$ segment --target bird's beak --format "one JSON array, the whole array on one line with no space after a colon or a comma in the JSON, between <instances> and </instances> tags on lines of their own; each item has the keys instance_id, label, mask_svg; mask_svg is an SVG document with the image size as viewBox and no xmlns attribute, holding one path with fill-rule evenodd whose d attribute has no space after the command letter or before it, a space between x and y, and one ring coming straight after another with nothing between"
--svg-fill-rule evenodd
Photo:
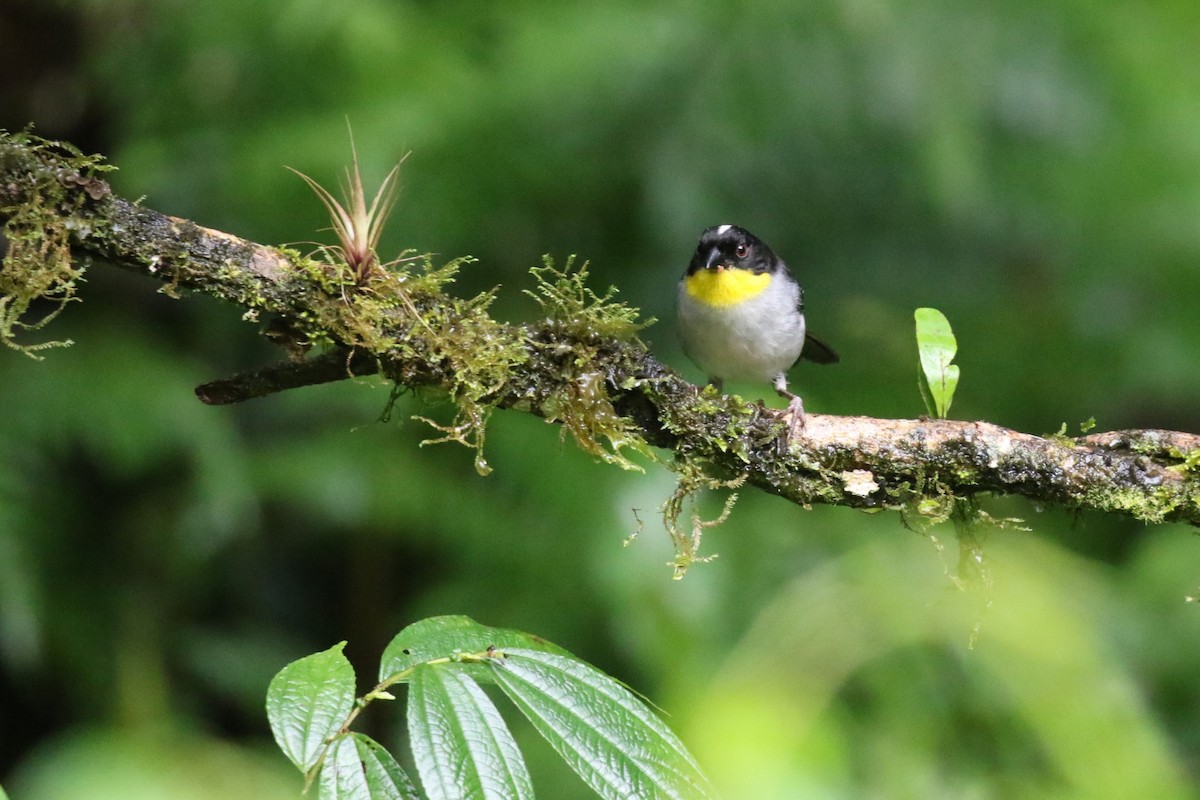
<instances>
[{"instance_id":1,"label":"bird's beak","mask_svg":"<svg viewBox=\"0 0 1200 800\"><path fill-rule=\"evenodd\" d=\"M715 267L722 267L721 261L722 257L720 250L715 247L710 250L705 267L707 269L712 269Z\"/></svg>"}]
</instances>

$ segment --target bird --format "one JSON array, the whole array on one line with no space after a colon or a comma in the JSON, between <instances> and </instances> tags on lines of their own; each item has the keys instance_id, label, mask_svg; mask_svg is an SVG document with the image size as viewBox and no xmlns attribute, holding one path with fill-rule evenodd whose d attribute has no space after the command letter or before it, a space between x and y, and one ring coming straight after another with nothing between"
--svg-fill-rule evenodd
<instances>
[{"instance_id":1,"label":"bird","mask_svg":"<svg viewBox=\"0 0 1200 800\"><path fill-rule=\"evenodd\" d=\"M820 364L838 363L839 357L831 347L807 332L804 311L804 292L786 264L762 240L742 227L723 223L704 230L677 290L677 325L685 355L707 374L708 382L720 392L726 380L772 384L776 392L788 401L788 408L779 416L788 421L788 443L806 426L802 398L788 390L787 371L801 358Z\"/></svg>"}]
</instances>

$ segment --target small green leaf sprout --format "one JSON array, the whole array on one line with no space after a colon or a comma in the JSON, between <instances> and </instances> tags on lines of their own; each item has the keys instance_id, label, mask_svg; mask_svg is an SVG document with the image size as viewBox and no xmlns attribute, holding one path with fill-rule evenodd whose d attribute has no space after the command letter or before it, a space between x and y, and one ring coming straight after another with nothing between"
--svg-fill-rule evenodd
<instances>
[{"instance_id":1,"label":"small green leaf sprout","mask_svg":"<svg viewBox=\"0 0 1200 800\"><path fill-rule=\"evenodd\" d=\"M941 312L933 308L918 308L915 312L916 334L920 364L923 375L918 377L918 383L928 414L940 418L945 418L949 411L959 378L959 367L951 363L957 351L957 343L949 322Z\"/></svg>"}]
</instances>

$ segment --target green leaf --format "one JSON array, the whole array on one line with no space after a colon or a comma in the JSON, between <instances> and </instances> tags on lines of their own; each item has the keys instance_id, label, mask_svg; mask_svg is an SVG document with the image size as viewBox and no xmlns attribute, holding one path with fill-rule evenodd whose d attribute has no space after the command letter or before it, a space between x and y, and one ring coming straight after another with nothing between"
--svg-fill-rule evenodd
<instances>
[{"instance_id":1,"label":"green leaf","mask_svg":"<svg viewBox=\"0 0 1200 800\"><path fill-rule=\"evenodd\" d=\"M915 310L916 332L920 362L926 383L920 385L923 393L926 384L933 399L935 416L945 418L949 411L959 378L959 366L951 364L956 353L957 344L948 320L939 310L931 308L919 308Z\"/></svg>"},{"instance_id":2,"label":"green leaf","mask_svg":"<svg viewBox=\"0 0 1200 800\"><path fill-rule=\"evenodd\" d=\"M2 786L0 786L0 800L8 800L8 796L5 792Z\"/></svg>"},{"instance_id":3,"label":"green leaf","mask_svg":"<svg viewBox=\"0 0 1200 800\"><path fill-rule=\"evenodd\" d=\"M352 733L334 740L322 765L319 780L319 800L420 800L421 796L408 776L387 750L370 738L360 733Z\"/></svg>"},{"instance_id":4,"label":"green leaf","mask_svg":"<svg viewBox=\"0 0 1200 800\"><path fill-rule=\"evenodd\" d=\"M326 740L341 728L354 704L355 678L352 666L342 653L344 641L325 651L308 656L286 666L272 680L268 689L266 707L269 722L277 743L286 756L302 771L307 772L320 760Z\"/></svg>"},{"instance_id":5,"label":"green leaf","mask_svg":"<svg viewBox=\"0 0 1200 800\"><path fill-rule=\"evenodd\" d=\"M382 654L379 677L382 682L417 665L440 659L454 659L463 654L483 653L490 647L505 649L512 647L547 651L568 654L565 650L534 635L514 630L495 628L483 625L466 616L449 615L429 618L408 626L395 636ZM480 680L490 680L491 671L477 665L462 665L463 669Z\"/></svg>"},{"instance_id":6,"label":"green leaf","mask_svg":"<svg viewBox=\"0 0 1200 800\"><path fill-rule=\"evenodd\" d=\"M427 664L416 667L410 684L408 703L408 726L416 767L429 800L458 800L462 798L533 798L532 785L521 754L498 710L476 682L462 671Z\"/></svg>"},{"instance_id":7,"label":"green leaf","mask_svg":"<svg viewBox=\"0 0 1200 800\"><path fill-rule=\"evenodd\" d=\"M631 798L713 798L712 787L682 743L648 707L612 678L573 657L532 650L508 649L503 656L488 660L496 681L544 737L596 793L612 800Z\"/></svg>"}]
</instances>

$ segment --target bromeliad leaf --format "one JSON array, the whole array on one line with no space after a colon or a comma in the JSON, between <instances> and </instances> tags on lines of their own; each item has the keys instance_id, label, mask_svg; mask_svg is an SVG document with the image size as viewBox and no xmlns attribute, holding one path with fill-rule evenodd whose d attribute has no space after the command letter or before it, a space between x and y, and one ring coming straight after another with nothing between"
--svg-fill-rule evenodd
<instances>
[{"instance_id":1,"label":"bromeliad leaf","mask_svg":"<svg viewBox=\"0 0 1200 800\"><path fill-rule=\"evenodd\" d=\"M715 797L711 786L684 745L650 709L616 681L587 664L565 655L532 650L508 649L501 658L488 659L496 681L537 729L593 790L608 800L631 798L674 800Z\"/></svg>"},{"instance_id":2,"label":"bromeliad leaf","mask_svg":"<svg viewBox=\"0 0 1200 800\"><path fill-rule=\"evenodd\" d=\"M520 751L494 704L468 674L439 665L424 664L415 668L409 689L408 724L415 763L429 800L502 799L524 800L533 798L532 784Z\"/></svg>"},{"instance_id":3,"label":"bromeliad leaf","mask_svg":"<svg viewBox=\"0 0 1200 800\"><path fill-rule=\"evenodd\" d=\"M326 208L339 245L332 248L348 266L356 280L362 283L382 266L376 250L388 217L395 203L398 186L397 181L400 164L396 164L383 180L369 207L351 133L352 169L347 167L343 187L345 203L340 202L331 192L312 178L290 167L286 167L306 182Z\"/></svg>"},{"instance_id":4,"label":"bromeliad leaf","mask_svg":"<svg viewBox=\"0 0 1200 800\"><path fill-rule=\"evenodd\" d=\"M272 731L281 750L302 771L307 772L320 760L326 739L341 729L354 704L355 678L352 666L342 653L344 641L327 650L305 657L286 666L270 682L267 695L266 709Z\"/></svg>"},{"instance_id":5,"label":"bromeliad leaf","mask_svg":"<svg viewBox=\"0 0 1200 800\"><path fill-rule=\"evenodd\" d=\"M951 363L956 353L957 343L948 320L939 310L931 308L919 308L915 310L916 333L920 362L925 381L918 381L921 392L926 401L927 410L931 416L945 418L948 414L959 378L959 367ZM933 401L932 408L926 393L926 385Z\"/></svg>"},{"instance_id":6,"label":"bromeliad leaf","mask_svg":"<svg viewBox=\"0 0 1200 800\"><path fill-rule=\"evenodd\" d=\"M338 738L331 745L321 769L319 781L319 800L420 800L421 796L408 776L391 755L375 741L360 733L352 733Z\"/></svg>"}]
</instances>

